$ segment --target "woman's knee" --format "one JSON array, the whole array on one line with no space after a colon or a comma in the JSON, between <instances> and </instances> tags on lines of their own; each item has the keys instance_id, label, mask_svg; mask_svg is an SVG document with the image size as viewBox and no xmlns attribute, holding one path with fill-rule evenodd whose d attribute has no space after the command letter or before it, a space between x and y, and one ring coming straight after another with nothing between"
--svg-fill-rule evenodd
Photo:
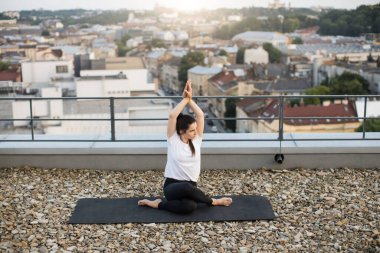
<instances>
[{"instance_id":1,"label":"woman's knee","mask_svg":"<svg viewBox=\"0 0 380 253\"><path fill-rule=\"evenodd\" d=\"M197 203L195 201L191 200L183 199L181 205L182 213L190 213L194 211L197 207Z\"/></svg>"}]
</instances>

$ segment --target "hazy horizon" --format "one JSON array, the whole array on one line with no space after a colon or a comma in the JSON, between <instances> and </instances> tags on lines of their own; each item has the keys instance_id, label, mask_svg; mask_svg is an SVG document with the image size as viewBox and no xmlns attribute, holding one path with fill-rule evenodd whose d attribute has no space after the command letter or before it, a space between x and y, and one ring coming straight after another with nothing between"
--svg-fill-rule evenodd
<instances>
[{"instance_id":1,"label":"hazy horizon","mask_svg":"<svg viewBox=\"0 0 380 253\"><path fill-rule=\"evenodd\" d=\"M155 4L159 4L166 7L176 8L180 10L186 10L190 11L194 10L203 9L232 8L253 7L268 7L268 4L274 2L274 0L237 0L233 1L229 0L213 0L203 1L195 0L189 2L174 0L142 0L138 1L132 0L117 0L101 1L79 0L67 0L63 1L51 0L36 0L32 1L28 0L14 0L10 1L0 1L0 11L14 11L38 9L52 10L73 9L79 8L92 10L95 9L111 10L120 9L142 10L143 9L150 10L154 8ZM380 0L361 0L357 1L337 0L333 1L329 0L319 0L317 4L315 0L280 0L280 2L284 2L287 7L290 1L291 7L300 8L308 8L316 6L329 7L340 9L354 9L361 5L372 5L380 3Z\"/></svg>"}]
</instances>

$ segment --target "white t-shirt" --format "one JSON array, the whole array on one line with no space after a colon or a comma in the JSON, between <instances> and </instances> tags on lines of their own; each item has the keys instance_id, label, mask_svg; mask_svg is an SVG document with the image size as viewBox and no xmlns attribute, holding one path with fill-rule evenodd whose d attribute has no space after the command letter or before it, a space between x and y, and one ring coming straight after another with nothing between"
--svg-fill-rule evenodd
<instances>
[{"instance_id":1,"label":"white t-shirt","mask_svg":"<svg viewBox=\"0 0 380 253\"><path fill-rule=\"evenodd\" d=\"M191 181L197 182L200 174L200 153L202 138L197 135L192 141L195 149L195 155L193 156L189 145L181 141L180 137L176 132L167 141L168 145L167 160L164 176L167 178L174 178L172 179Z\"/></svg>"}]
</instances>

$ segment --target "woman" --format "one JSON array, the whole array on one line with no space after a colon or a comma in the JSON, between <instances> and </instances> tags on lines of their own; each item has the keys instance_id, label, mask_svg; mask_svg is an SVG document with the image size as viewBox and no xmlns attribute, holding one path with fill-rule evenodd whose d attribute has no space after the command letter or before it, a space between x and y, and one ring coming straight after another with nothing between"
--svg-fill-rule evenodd
<instances>
[{"instance_id":1,"label":"woman","mask_svg":"<svg viewBox=\"0 0 380 253\"><path fill-rule=\"evenodd\" d=\"M157 199L153 201L145 199L139 201L138 204L182 214L190 213L196 209L198 203L204 203L210 206L220 205L229 206L232 202L232 198L226 198L214 199L207 196L197 187L197 182L200 172L200 149L202 141L202 137L204 128L204 113L192 99L192 93L191 82L187 81L182 97L182 101L172 110L169 116L167 129L168 147L167 162L165 170L165 177L164 190L165 200ZM184 115L181 113L187 104L195 114L197 119L195 119L189 115Z\"/></svg>"}]
</instances>

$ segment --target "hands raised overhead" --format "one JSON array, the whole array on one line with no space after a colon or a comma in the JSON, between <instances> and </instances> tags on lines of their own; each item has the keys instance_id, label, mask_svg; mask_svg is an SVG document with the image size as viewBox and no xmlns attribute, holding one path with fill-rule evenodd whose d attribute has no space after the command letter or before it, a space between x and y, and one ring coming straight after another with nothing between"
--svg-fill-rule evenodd
<instances>
[{"instance_id":1,"label":"hands raised overhead","mask_svg":"<svg viewBox=\"0 0 380 253\"><path fill-rule=\"evenodd\" d=\"M185 98L189 98L191 101L192 97L192 93L191 82L190 80L187 80L184 91L183 92L182 97Z\"/></svg>"}]
</instances>

